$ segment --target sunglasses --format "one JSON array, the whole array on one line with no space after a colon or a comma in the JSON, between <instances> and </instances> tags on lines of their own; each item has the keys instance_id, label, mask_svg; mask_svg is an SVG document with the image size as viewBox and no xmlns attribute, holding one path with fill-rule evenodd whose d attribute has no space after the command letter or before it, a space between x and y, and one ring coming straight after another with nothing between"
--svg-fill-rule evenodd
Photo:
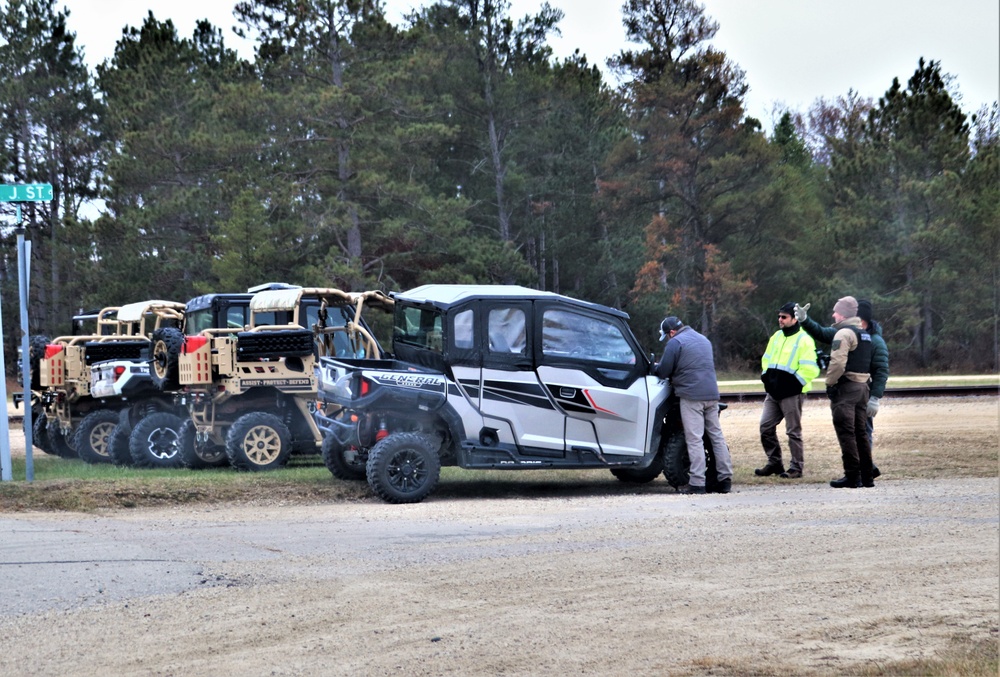
<instances>
[{"instance_id":1,"label":"sunglasses","mask_svg":"<svg viewBox=\"0 0 1000 677\"><path fill-rule=\"evenodd\" d=\"M783 314L779 314L778 317L780 319L791 319L791 316L789 315Z\"/></svg>"}]
</instances>

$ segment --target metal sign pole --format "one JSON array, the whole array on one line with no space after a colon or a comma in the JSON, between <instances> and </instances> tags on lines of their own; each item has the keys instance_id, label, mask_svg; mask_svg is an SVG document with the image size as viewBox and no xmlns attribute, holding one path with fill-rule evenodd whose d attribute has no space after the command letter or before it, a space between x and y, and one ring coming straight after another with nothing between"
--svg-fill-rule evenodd
<instances>
[{"instance_id":1,"label":"metal sign pole","mask_svg":"<svg viewBox=\"0 0 1000 677\"><path fill-rule=\"evenodd\" d=\"M33 465L31 404L30 345L27 310L28 282L30 271L30 242L25 242L20 203L16 204L17 214L17 240L19 299L20 303L23 401L25 406L24 428L26 468L26 481L31 482L34 478ZM54 194L52 184L20 184L16 185L0 185L0 202L18 203L23 202L52 202ZM12 468L10 442L9 416L4 415L0 417L0 481L12 481ZM0 307L0 393L0 401L7 402L6 372L2 312Z\"/></svg>"},{"instance_id":2,"label":"metal sign pole","mask_svg":"<svg viewBox=\"0 0 1000 677\"><path fill-rule=\"evenodd\" d=\"M17 229L17 242L19 289L22 361L22 386L24 411L23 426L25 443L26 477L26 482L32 482L34 478L33 457L33 421L32 416L29 332L27 307L28 303L30 242L25 243L25 230L22 226Z\"/></svg>"}]
</instances>

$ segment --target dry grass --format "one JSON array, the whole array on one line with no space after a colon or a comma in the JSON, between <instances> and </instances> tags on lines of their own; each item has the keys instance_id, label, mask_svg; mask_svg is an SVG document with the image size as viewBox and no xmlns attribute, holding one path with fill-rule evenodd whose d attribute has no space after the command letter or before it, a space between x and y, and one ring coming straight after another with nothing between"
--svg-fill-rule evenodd
<instances>
[{"instance_id":1,"label":"dry grass","mask_svg":"<svg viewBox=\"0 0 1000 677\"><path fill-rule=\"evenodd\" d=\"M0 512L35 510L89 511L98 509L150 507L180 504L206 504L229 503L271 505L377 501L365 483L336 481L315 457L272 474L237 473L227 469L208 471L167 470L154 471L95 466L36 453L34 482L0 483ZM1000 431L997 398L979 397L886 401L876 420L875 459L883 474L880 481L943 477L996 477ZM799 482L826 482L842 475L840 453L825 399L807 401L803 419L806 466L804 479L757 478L752 471L766 462L759 440L760 403L732 404L722 415L723 428L733 455L736 485ZM498 498L523 498L674 491L662 480L640 486L616 482L607 471L470 471L445 467L435 496L462 500L486 496ZM14 478L24 478L24 458L14 458Z\"/></svg>"},{"instance_id":2,"label":"dry grass","mask_svg":"<svg viewBox=\"0 0 1000 677\"><path fill-rule=\"evenodd\" d=\"M997 475L1000 446L1000 411L996 397L886 400L876 418L873 457L883 474L882 480L909 479L929 479L939 477L993 477ZM741 403L730 406L722 415L723 427L733 456L737 482L751 484L796 481L826 481L843 475L840 450L833 428L828 402L822 399L807 400L803 414L803 430L805 449L805 477L801 480L781 480L773 477L760 478L753 475L753 468L762 466L766 461L759 439L760 404ZM783 445L785 464L789 461L783 427L779 425L779 437Z\"/></svg>"},{"instance_id":3,"label":"dry grass","mask_svg":"<svg viewBox=\"0 0 1000 677\"><path fill-rule=\"evenodd\" d=\"M995 637L991 640L974 640L956 634L948 648L934 656L882 664L868 664L845 672L845 677L994 677L1000 672L1000 645Z\"/></svg>"}]
</instances>

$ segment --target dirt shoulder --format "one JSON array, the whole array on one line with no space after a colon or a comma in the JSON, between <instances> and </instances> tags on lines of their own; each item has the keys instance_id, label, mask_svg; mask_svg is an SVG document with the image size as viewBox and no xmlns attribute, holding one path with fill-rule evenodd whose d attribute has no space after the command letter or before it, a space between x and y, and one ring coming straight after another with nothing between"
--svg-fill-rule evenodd
<instances>
[{"instance_id":1,"label":"dirt shoulder","mask_svg":"<svg viewBox=\"0 0 1000 677\"><path fill-rule=\"evenodd\" d=\"M729 496L685 497L664 490L640 495L526 500L496 499L434 500L406 507L375 504L119 511L96 515L34 513L0 516L7 590L0 625L5 640L0 662L2 674L314 675L319 674L785 674L837 675L946 653L956 645L996 645L998 607L998 482L995 478L882 482L873 490L835 490L815 484L743 487Z\"/></svg>"},{"instance_id":2,"label":"dirt shoulder","mask_svg":"<svg viewBox=\"0 0 1000 677\"><path fill-rule=\"evenodd\" d=\"M763 459L756 433L759 405L734 405L722 417L739 478L731 495L682 496L661 481L627 490L605 478L572 483L552 482L515 495L490 480L479 484L449 479L421 505L391 506L366 498L349 502L274 495L265 501L74 512L0 512L0 635L0 674L9 675L493 675L633 674L638 675L747 675L996 674L1000 596L1000 483L997 477L998 411L995 397L963 400L886 402L876 421L876 456L885 474L874 489L834 490L825 483L839 471L839 454L826 405L809 402L805 412L807 482L755 478L751 469Z\"/></svg>"}]
</instances>

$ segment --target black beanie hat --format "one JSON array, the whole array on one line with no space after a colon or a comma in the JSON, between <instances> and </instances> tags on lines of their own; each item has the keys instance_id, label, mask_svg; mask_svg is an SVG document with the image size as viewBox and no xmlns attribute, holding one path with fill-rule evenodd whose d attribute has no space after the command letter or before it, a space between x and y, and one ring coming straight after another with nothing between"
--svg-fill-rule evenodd
<instances>
[{"instance_id":1,"label":"black beanie hat","mask_svg":"<svg viewBox=\"0 0 1000 677\"><path fill-rule=\"evenodd\" d=\"M795 306L795 302L787 302L779 308L778 312L782 314L786 314L794 317L795 315L794 310Z\"/></svg>"},{"instance_id":2,"label":"black beanie hat","mask_svg":"<svg viewBox=\"0 0 1000 677\"><path fill-rule=\"evenodd\" d=\"M859 318L870 324L873 322L873 310L871 301L864 299L862 299L858 301L858 305L857 314Z\"/></svg>"}]
</instances>

